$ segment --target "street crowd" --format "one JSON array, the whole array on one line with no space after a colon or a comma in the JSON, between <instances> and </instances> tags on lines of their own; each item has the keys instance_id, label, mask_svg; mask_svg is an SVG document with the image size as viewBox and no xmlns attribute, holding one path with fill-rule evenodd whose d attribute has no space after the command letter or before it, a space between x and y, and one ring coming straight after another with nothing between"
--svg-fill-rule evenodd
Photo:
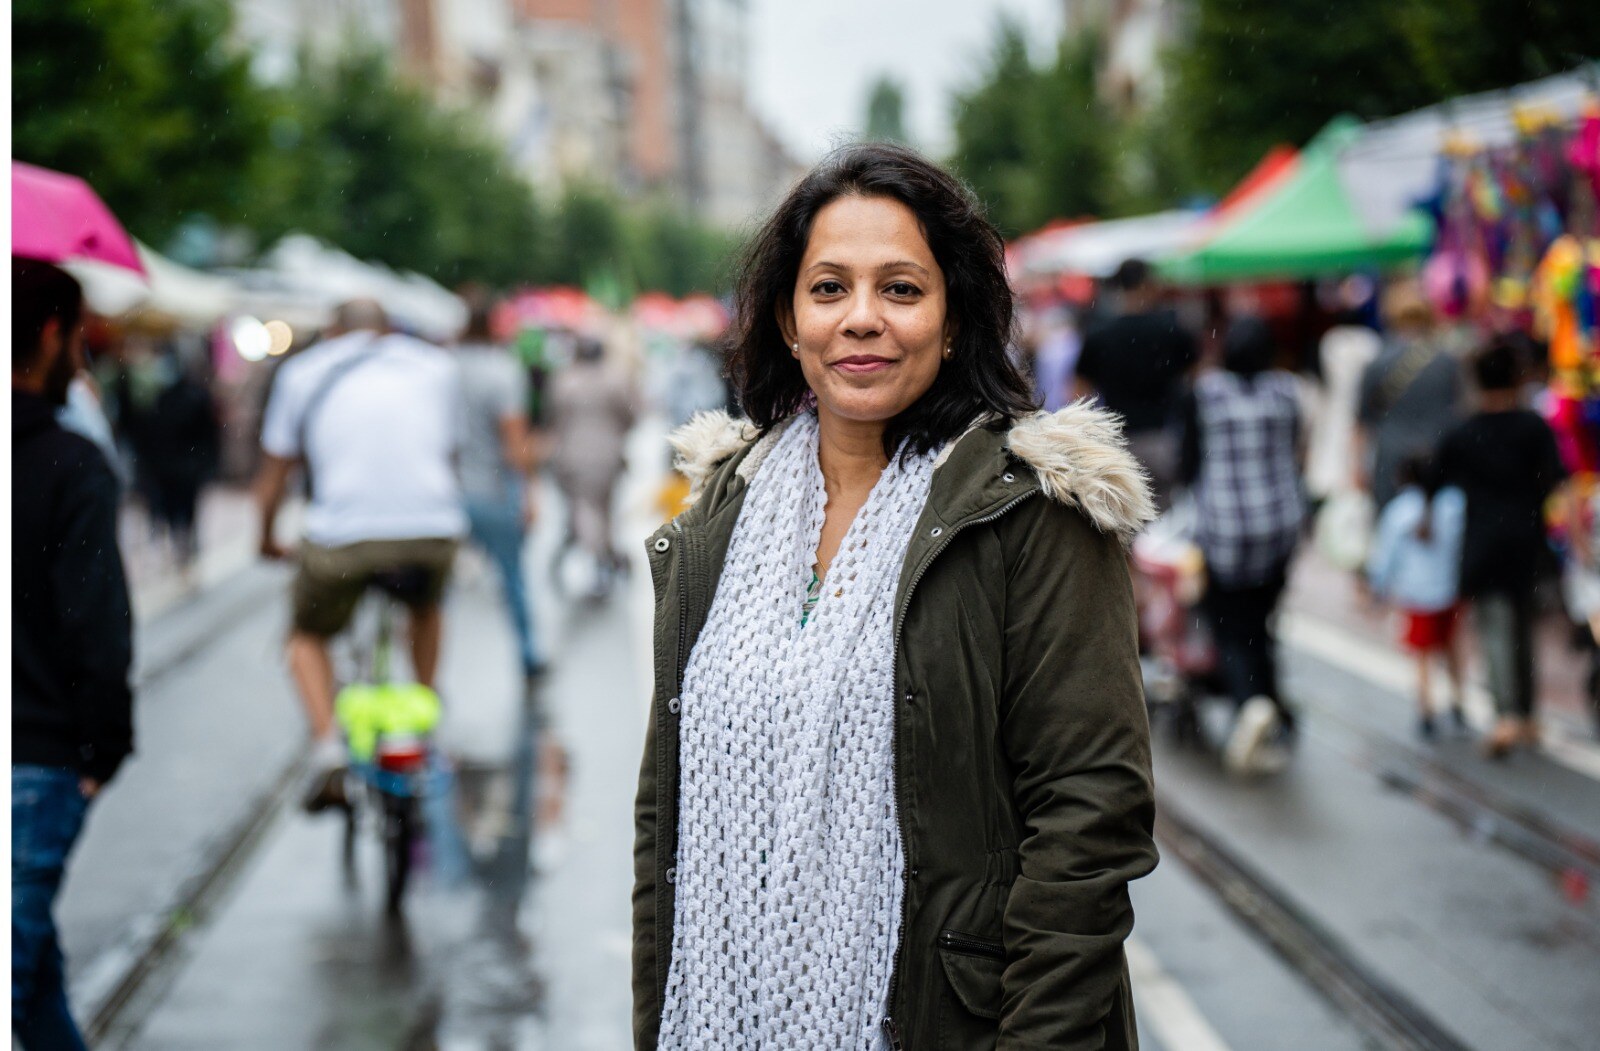
<instances>
[{"instance_id":1,"label":"street crowd","mask_svg":"<svg viewBox=\"0 0 1600 1051\"><path fill-rule=\"evenodd\" d=\"M497 570L522 675L531 685L548 669L533 613L523 550L538 512L537 479L548 470L566 510L556 570L563 581L580 574L585 598L603 601L629 562L618 550L611 509L638 403L634 383L598 338L569 335L531 371L491 331L498 302L478 289L463 289L468 323L448 348L396 330L378 302L357 299L338 308L329 327L276 369L262 418L257 479L261 556L294 561L286 660L310 726L309 777L302 803L309 812L350 806L347 747L333 709L337 686L329 641L345 629L368 587L381 582L407 610L410 666L417 683L432 690L440 662L443 599L459 544L472 543ZM218 407L200 359L171 345L90 369L84 347L88 313L78 281L49 262L13 257L14 674L13 679L13 1025L26 1048L83 1047L69 1008L52 907L89 806L134 749L132 667L135 628L118 535L119 514L132 507L168 547L174 570L186 574L197 556L196 511L203 486L216 471L221 436ZM286 543L277 522L282 504L298 493L307 504L297 544Z\"/></svg>"},{"instance_id":2,"label":"street crowd","mask_svg":"<svg viewBox=\"0 0 1600 1051\"><path fill-rule=\"evenodd\" d=\"M1531 340L1446 324L1414 279L1351 280L1328 292L1332 306L1309 339L1243 296L1206 303L1168 293L1146 263L1130 258L1084 304L1025 303L1019 335L992 367L1032 383L1008 402L1021 420L1037 406L1096 428L1109 412L1123 434L1094 455L1134 457L1149 481L1160 532L1198 554L1198 583L1183 599L1209 635L1210 663L1183 671L1194 690L1227 697L1235 711L1220 754L1239 773L1267 773L1291 761L1298 719L1279 677L1273 624L1296 558L1307 546L1350 573L1374 607L1393 611L1397 644L1416 661L1418 736L1465 732L1463 619L1470 616L1498 719L1481 746L1492 757L1540 744L1533 630L1540 614L1559 607L1595 655L1600 603L1593 511L1545 414L1541 356ZM256 479L261 557L294 561L286 661L310 727L308 812L349 807L348 751L334 707L338 684L331 647L375 582L407 608L410 667L419 685L434 687L441 658L445 596L460 544L471 543L496 567L523 677L533 683L548 669L523 559L545 472L562 496L557 581L571 581L570 556L580 555L584 597L601 602L632 565L613 513L627 438L642 410L636 363L591 333L556 332L534 366L512 354L499 302L483 289L462 289L467 323L447 347L398 330L377 301L344 302L325 330L278 366L262 411ZM196 559L196 504L221 455L219 413L201 370L173 346L96 378L83 361L84 306L77 282L50 263L13 257L13 392L13 1023L25 1048L78 1048L51 909L87 810L134 747L130 671L134 630L116 527L126 488L166 534L179 567ZM824 419L857 396L848 385L775 395L753 378L750 347L775 334L803 368L848 277L821 280L809 313L769 335L747 320L722 345L681 346L658 400L673 423L707 430L705 411L741 403L777 444L760 453L805 484L828 437L774 422L808 403ZM870 538L892 550L936 485L932 445L869 471L851 510L869 507L880 474L902 502ZM891 588L859 608L830 600L828 559L817 558L798 620L844 668L865 642L841 617L873 618ZM793 516L824 513L773 492L748 498L783 545ZM888 588L899 562L865 554L866 535L837 553L850 573ZM762 553L737 544L726 550L752 603L768 582ZM776 622L756 626L772 669L793 669L782 602ZM715 703L717 682L695 663L676 669L686 703ZM279 511L299 491L307 498L298 547L284 542ZM838 329L862 341L894 326L863 306ZM1127 495L1132 511L1090 519L1106 535L1135 532L1142 496ZM843 375L870 375L896 362L867 353L828 363ZM732 620L702 638L731 662L743 649ZM690 794L711 809L688 814L702 835L716 828L715 797ZM720 459L694 469L691 454L680 489L704 487ZM1149 869L1147 836L1125 859L1129 878ZM903 238L895 211L855 217ZM656 1011L677 1026L694 1007L672 997ZM847 526L822 518L823 547L845 544ZM965 346L954 336L928 360L958 360ZM686 870L688 893L729 894ZM1040 606L1045 652L1059 609ZM898 672L884 665L865 683L883 686ZM868 460L881 459L882 435L862 447ZM861 921L876 923L885 903L873 899ZM862 251L841 228L837 252ZM712 499L732 499L725 470ZM1144 656L1160 658L1159 640L1145 636ZM912 237L906 257L928 249Z\"/></svg>"},{"instance_id":3,"label":"street crowd","mask_svg":"<svg viewBox=\"0 0 1600 1051\"><path fill-rule=\"evenodd\" d=\"M1189 599L1202 615L1215 655L1204 685L1231 698L1239 712L1225 755L1238 768L1281 765L1296 719L1277 674L1272 624L1297 554L1307 551L1347 573L1373 615L1391 614L1395 644L1416 661L1418 735L1427 742L1439 736L1441 699L1453 730L1463 731L1467 657L1459 627L1470 616L1498 720L1481 744L1491 757L1538 744L1534 627L1543 612L1570 620L1580 647L1595 660L1596 569L1592 554L1595 513L1547 416L1553 414L1541 347L1523 334L1484 332L1444 319L1414 278L1396 277L1382 285L1354 277L1328 289L1321 322L1310 334L1262 311L1245 295L1205 305L1160 292L1148 266L1129 259L1083 309L1050 304L1037 311L1027 346L1045 405L1090 395L1122 416L1130 446L1149 472L1169 521L1157 531L1187 539L1199 553L1203 579ZM1589 674L1590 704L1600 678ZM1448 689L1434 686L1442 670Z\"/></svg>"}]
</instances>

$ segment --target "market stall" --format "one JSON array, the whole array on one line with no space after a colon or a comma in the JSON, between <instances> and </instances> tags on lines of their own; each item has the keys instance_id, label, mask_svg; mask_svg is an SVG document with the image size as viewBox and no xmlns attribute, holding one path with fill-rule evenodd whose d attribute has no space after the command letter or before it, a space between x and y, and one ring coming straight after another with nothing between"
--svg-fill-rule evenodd
<instances>
[{"instance_id":1,"label":"market stall","mask_svg":"<svg viewBox=\"0 0 1600 1051\"><path fill-rule=\"evenodd\" d=\"M1387 232L1373 234L1362 221L1356 204L1339 174L1339 158L1362 134L1361 124L1348 116L1331 122L1300 154L1292 168L1285 175L1204 226L1194 244L1157 262L1159 271L1169 280L1192 285L1233 282L1306 279L1365 269L1386 268L1420 258L1432 242L1433 226L1427 216L1417 211L1406 212Z\"/></svg>"},{"instance_id":2,"label":"market stall","mask_svg":"<svg viewBox=\"0 0 1600 1051\"><path fill-rule=\"evenodd\" d=\"M1044 231L1020 242L1016 248L1016 273L1023 279L1060 275L1077 275L1098 278L1108 277L1125 259L1158 257L1185 243L1204 219L1206 211L1198 209L1177 209L1133 218L1065 225Z\"/></svg>"},{"instance_id":3,"label":"market stall","mask_svg":"<svg viewBox=\"0 0 1600 1051\"><path fill-rule=\"evenodd\" d=\"M421 274L397 272L381 265L360 260L341 250L302 233L286 236L264 255L260 269L231 272L255 302L275 303L326 318L337 305L358 298L376 299L385 309L396 326L431 340L448 341L459 333L466 320L466 309L459 297ZM278 315L255 308L258 316L274 317Z\"/></svg>"},{"instance_id":4,"label":"market stall","mask_svg":"<svg viewBox=\"0 0 1600 1051\"><path fill-rule=\"evenodd\" d=\"M136 243L136 252L145 272L142 277L127 269L90 261L67 264L67 268L81 281L89 307L102 316L117 319L129 325L157 331L205 332L239 307L240 287L231 279L182 266L141 243Z\"/></svg>"}]
</instances>

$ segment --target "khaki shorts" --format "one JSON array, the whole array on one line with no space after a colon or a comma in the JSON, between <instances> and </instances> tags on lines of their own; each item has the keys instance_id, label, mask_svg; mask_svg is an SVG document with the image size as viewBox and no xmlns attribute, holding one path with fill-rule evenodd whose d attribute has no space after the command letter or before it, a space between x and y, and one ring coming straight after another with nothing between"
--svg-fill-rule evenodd
<instances>
[{"instance_id":1,"label":"khaki shorts","mask_svg":"<svg viewBox=\"0 0 1600 1051\"><path fill-rule=\"evenodd\" d=\"M405 539L365 541L334 548L305 543L300 549L299 566L292 588L293 630L325 638L335 636L347 626L361 598L379 575L401 570L414 570L414 585L400 598L413 608L426 608L440 603L450 574L458 542L452 539Z\"/></svg>"}]
</instances>

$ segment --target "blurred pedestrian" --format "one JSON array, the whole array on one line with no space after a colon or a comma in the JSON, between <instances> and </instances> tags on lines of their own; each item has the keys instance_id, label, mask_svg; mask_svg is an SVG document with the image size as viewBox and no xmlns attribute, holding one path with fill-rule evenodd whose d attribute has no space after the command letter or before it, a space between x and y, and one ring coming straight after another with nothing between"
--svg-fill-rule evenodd
<instances>
[{"instance_id":1,"label":"blurred pedestrian","mask_svg":"<svg viewBox=\"0 0 1600 1051\"><path fill-rule=\"evenodd\" d=\"M1340 288L1341 310L1318 344L1322 384L1322 398L1309 441L1305 485L1313 501L1320 502L1352 487L1357 465L1353 460L1362 376L1382 350L1382 339L1360 313L1362 286L1352 286L1353 278ZM1371 284L1367 282L1365 295L1369 300Z\"/></svg>"},{"instance_id":2,"label":"blurred pedestrian","mask_svg":"<svg viewBox=\"0 0 1600 1051\"><path fill-rule=\"evenodd\" d=\"M1184 400L1180 476L1193 492L1196 508L1196 540L1206 561L1207 585L1203 605L1213 630L1223 682L1238 712L1224 755L1231 768L1243 773L1281 763L1283 753L1263 747L1287 742L1295 720L1281 693L1271 621L1287 582L1288 567L1300 534L1304 513L1300 474L1301 432L1298 386L1293 373L1274 367L1275 345L1268 325L1256 317L1235 320L1225 336L1221 369L1200 373Z\"/></svg>"},{"instance_id":3,"label":"blurred pedestrian","mask_svg":"<svg viewBox=\"0 0 1600 1051\"><path fill-rule=\"evenodd\" d=\"M126 581L117 543L118 483L102 453L89 440L62 428L55 417L81 364L81 290L76 280L49 264L13 258L12 295L12 745L11 818L12 1012L14 1037L26 1051L70 1051L86 1047L70 1013L63 958L52 912L69 855L81 831L89 806L132 751L132 625Z\"/></svg>"},{"instance_id":4,"label":"blurred pedestrian","mask_svg":"<svg viewBox=\"0 0 1600 1051\"><path fill-rule=\"evenodd\" d=\"M678 347L670 362L662 392L662 398L674 429L685 424L697 414L704 411L732 408L732 395L723 375L724 370L721 355L709 341L695 340Z\"/></svg>"},{"instance_id":5,"label":"blurred pedestrian","mask_svg":"<svg viewBox=\"0 0 1600 1051\"><path fill-rule=\"evenodd\" d=\"M1461 592L1470 602L1498 719L1484 746L1490 757L1502 757L1518 744L1536 745L1534 645L1535 588L1548 547L1544 515L1546 502L1568 476L1551 429L1540 415L1521 406L1519 357L1513 343L1497 339L1478 354L1472 364L1480 394L1477 411L1448 431L1439 449L1440 468L1446 483L1460 487L1467 499L1460 579ZM1582 545L1583 530L1572 530L1574 541ZM1580 519L1575 506L1571 522ZM1583 544L1578 556L1587 560Z\"/></svg>"},{"instance_id":6,"label":"blurred pedestrian","mask_svg":"<svg viewBox=\"0 0 1600 1051\"><path fill-rule=\"evenodd\" d=\"M1082 341L1071 309L1063 304L1047 310L1042 321L1043 330L1035 350L1033 371L1036 395L1041 406L1046 412L1054 412L1067 406L1072 399L1078 362L1082 347Z\"/></svg>"},{"instance_id":7,"label":"blurred pedestrian","mask_svg":"<svg viewBox=\"0 0 1600 1051\"><path fill-rule=\"evenodd\" d=\"M589 555L594 565L593 597L607 596L615 573L626 568L626 560L615 548L613 513L615 490L625 468L626 440L635 420L636 400L632 383L622 370L607 362L604 346L598 339L580 337L571 363L553 378L549 393L552 450L550 466L567 509L567 524L557 565L575 542Z\"/></svg>"},{"instance_id":8,"label":"blurred pedestrian","mask_svg":"<svg viewBox=\"0 0 1600 1051\"><path fill-rule=\"evenodd\" d=\"M1437 734L1430 688L1432 660L1442 659L1449 682L1451 717L1458 731L1466 727L1463 705L1464 689L1460 650L1457 640L1460 565L1467 500L1459 488L1442 485L1441 473L1432 459L1415 455L1403 461L1399 477L1400 491L1382 510L1377 523L1373 545L1366 568L1367 581L1375 597L1398 606L1402 617L1401 645L1415 657L1417 667L1419 736L1431 742Z\"/></svg>"},{"instance_id":9,"label":"blurred pedestrian","mask_svg":"<svg viewBox=\"0 0 1600 1051\"><path fill-rule=\"evenodd\" d=\"M902 147L868 143L840 149L799 183L751 243L730 355L748 422L708 413L674 437L698 501L649 541L656 588L656 697L637 796L634 907L635 1044L640 1047L1132 1047L1137 1043L1123 945L1133 920L1127 885L1155 865L1148 736L1124 541L1154 513L1145 483L1108 413L1086 405L1034 414L1028 381L1005 356L1013 312L1000 237L956 179Z\"/></svg>"},{"instance_id":10,"label":"blurred pedestrian","mask_svg":"<svg viewBox=\"0 0 1600 1051\"><path fill-rule=\"evenodd\" d=\"M1407 278L1393 281L1383 293L1382 308L1387 329L1382 350L1362 374L1359 399L1356 461L1359 479L1372 494L1374 507L1382 508L1394 497L1400 464L1408 455L1432 455L1446 431L1461 417L1463 388L1460 364L1446 348L1438 330L1433 309L1416 280Z\"/></svg>"},{"instance_id":11,"label":"blurred pedestrian","mask_svg":"<svg viewBox=\"0 0 1600 1051\"><path fill-rule=\"evenodd\" d=\"M185 366L174 349L167 351L169 379L156 395L144 433L141 466L148 478L152 517L166 533L180 571L188 575L198 554L197 511L202 488L216 472L220 451L221 432L216 406L210 389Z\"/></svg>"},{"instance_id":12,"label":"blurred pedestrian","mask_svg":"<svg viewBox=\"0 0 1600 1051\"><path fill-rule=\"evenodd\" d=\"M1087 332L1076 364L1079 392L1097 395L1106 408L1122 417L1129 446L1150 475L1159 506L1166 508L1178 476L1179 446L1177 410L1185 379L1198 360L1198 344L1171 309L1162 308L1148 262L1131 258L1121 264L1109 282L1119 295L1117 315Z\"/></svg>"},{"instance_id":13,"label":"blurred pedestrian","mask_svg":"<svg viewBox=\"0 0 1600 1051\"><path fill-rule=\"evenodd\" d=\"M348 756L334 721L334 678L329 641L347 626L365 592L377 579L404 577L412 670L421 686L435 687L442 634L442 600L459 539L468 529L453 463L459 438L461 400L457 365L442 348L391 331L386 313L376 301L362 299L338 307L330 337L287 360L277 373L260 433L264 456L256 485L261 512L260 553L270 560L290 557L276 538L276 519L296 464L304 463L311 492L293 586L288 661L312 730L311 779L301 803L311 813L348 804L343 790Z\"/></svg>"},{"instance_id":14,"label":"blurred pedestrian","mask_svg":"<svg viewBox=\"0 0 1600 1051\"><path fill-rule=\"evenodd\" d=\"M468 322L454 354L460 369L463 406L461 414L462 436L457 466L472 539L494 563L502 583L524 677L530 680L543 672L545 664L537 642L531 598L524 573L523 555L528 533L537 513L537 494L531 480L537 468L538 457L528 417L529 397L527 375L505 346L495 340L491 328L493 301L485 292L471 288L463 294L468 306Z\"/></svg>"}]
</instances>

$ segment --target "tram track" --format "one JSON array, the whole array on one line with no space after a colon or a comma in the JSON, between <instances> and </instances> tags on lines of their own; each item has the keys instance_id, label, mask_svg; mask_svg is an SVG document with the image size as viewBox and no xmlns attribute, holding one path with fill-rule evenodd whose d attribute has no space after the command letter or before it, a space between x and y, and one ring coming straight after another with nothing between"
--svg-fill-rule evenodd
<instances>
[{"instance_id":1,"label":"tram track","mask_svg":"<svg viewBox=\"0 0 1600 1051\"><path fill-rule=\"evenodd\" d=\"M1325 923L1291 889L1281 886L1168 792L1158 791L1156 835L1166 857L1180 861L1247 930L1268 946L1315 991L1350 1019L1374 1046L1405 1051L1466 1051L1467 1046L1405 991L1370 965L1358 948ZM1463 835L1502 850L1549 877L1553 894L1591 919L1600 914L1600 902L1592 891L1600 882L1600 841L1445 762L1326 703L1313 701L1302 705L1302 746L1315 745L1455 825ZM1600 939L1591 923L1580 923L1564 929L1600 947Z\"/></svg>"},{"instance_id":2,"label":"tram track","mask_svg":"<svg viewBox=\"0 0 1600 1051\"><path fill-rule=\"evenodd\" d=\"M1312 724L1307 730L1314 738L1372 774L1387 787L1404 793L1422 806L1454 822L1466 834L1490 842L1547 873L1557 882L1559 891L1568 902L1600 914L1600 900L1593 892L1600 884L1600 841L1507 797L1503 792L1472 778L1432 756L1404 744L1320 703L1304 706L1316 719L1333 725L1331 731Z\"/></svg>"},{"instance_id":3,"label":"tram track","mask_svg":"<svg viewBox=\"0 0 1600 1051\"><path fill-rule=\"evenodd\" d=\"M1156 837L1166 856L1179 859L1245 927L1258 936L1313 988L1352 1021L1376 1046L1395 1051L1471 1051L1460 1041L1415 1002L1361 961L1360 957L1345 941L1272 884L1261 872L1207 830L1167 796L1158 792Z\"/></svg>"}]
</instances>

